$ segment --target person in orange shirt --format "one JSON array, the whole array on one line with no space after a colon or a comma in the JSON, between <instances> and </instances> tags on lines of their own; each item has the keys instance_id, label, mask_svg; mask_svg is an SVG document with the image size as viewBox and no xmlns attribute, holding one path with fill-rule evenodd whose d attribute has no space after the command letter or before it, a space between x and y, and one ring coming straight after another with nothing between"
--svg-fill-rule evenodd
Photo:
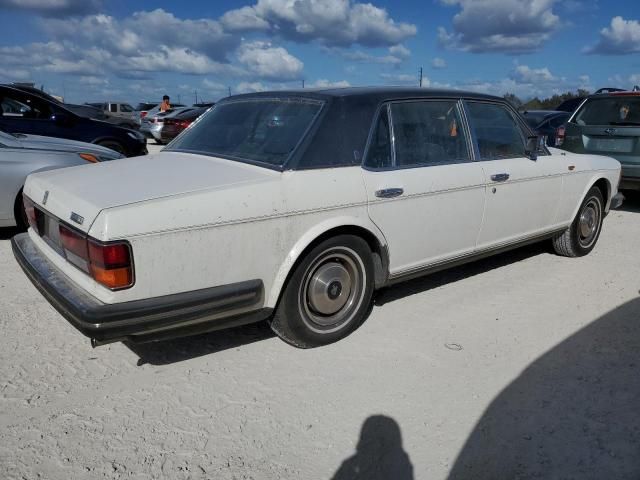
<instances>
[{"instance_id":1,"label":"person in orange shirt","mask_svg":"<svg viewBox=\"0 0 640 480\"><path fill-rule=\"evenodd\" d=\"M162 101L160 105L160 112L166 112L170 110L171 109L170 98L168 95L164 95Z\"/></svg>"}]
</instances>

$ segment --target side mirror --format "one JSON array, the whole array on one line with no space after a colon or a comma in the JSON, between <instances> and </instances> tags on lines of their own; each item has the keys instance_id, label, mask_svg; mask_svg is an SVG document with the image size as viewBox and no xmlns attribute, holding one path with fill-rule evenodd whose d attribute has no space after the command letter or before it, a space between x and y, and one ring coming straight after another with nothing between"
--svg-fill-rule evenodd
<instances>
[{"instance_id":1,"label":"side mirror","mask_svg":"<svg viewBox=\"0 0 640 480\"><path fill-rule=\"evenodd\" d=\"M540 149L540 141L541 141L539 136L531 136L527 138L525 150L525 155L527 155L532 161L536 161L538 156L538 152Z\"/></svg>"}]
</instances>

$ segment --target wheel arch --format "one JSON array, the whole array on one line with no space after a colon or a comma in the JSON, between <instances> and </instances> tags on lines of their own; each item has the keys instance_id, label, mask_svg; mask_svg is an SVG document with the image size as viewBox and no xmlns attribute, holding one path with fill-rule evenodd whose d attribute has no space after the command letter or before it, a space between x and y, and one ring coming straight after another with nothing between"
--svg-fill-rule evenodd
<instances>
[{"instance_id":1,"label":"wheel arch","mask_svg":"<svg viewBox=\"0 0 640 480\"><path fill-rule=\"evenodd\" d=\"M389 257L386 239L382 233L373 223L354 218L334 219L317 225L305 233L290 250L287 256L279 269L266 299L266 306L275 308L286 285L295 268L308 252L319 243L334 236L347 234L362 237L368 244L372 251L375 271L375 288L380 288L387 282L389 269Z\"/></svg>"},{"instance_id":2,"label":"wheel arch","mask_svg":"<svg viewBox=\"0 0 640 480\"><path fill-rule=\"evenodd\" d=\"M595 186L599 188L602 193L604 201L604 212L607 213L611 202L611 192L612 188L610 180L604 176L598 175L591 178L578 200L578 204L576 205L572 214L571 219L575 218L589 190Z\"/></svg>"}]
</instances>

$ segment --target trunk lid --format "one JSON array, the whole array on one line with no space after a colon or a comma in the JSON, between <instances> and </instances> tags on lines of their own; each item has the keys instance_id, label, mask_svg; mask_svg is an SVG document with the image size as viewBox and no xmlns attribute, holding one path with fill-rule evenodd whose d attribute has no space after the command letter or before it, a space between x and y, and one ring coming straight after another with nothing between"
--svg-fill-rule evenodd
<instances>
[{"instance_id":1,"label":"trunk lid","mask_svg":"<svg viewBox=\"0 0 640 480\"><path fill-rule=\"evenodd\" d=\"M41 208L82 231L87 232L98 214L104 209L166 197L181 195L197 191L227 188L234 185L266 181L277 177L279 172L238 162L200 155L172 152L164 152L158 154L87 165L37 173L29 176L24 188L24 193Z\"/></svg>"}]
</instances>

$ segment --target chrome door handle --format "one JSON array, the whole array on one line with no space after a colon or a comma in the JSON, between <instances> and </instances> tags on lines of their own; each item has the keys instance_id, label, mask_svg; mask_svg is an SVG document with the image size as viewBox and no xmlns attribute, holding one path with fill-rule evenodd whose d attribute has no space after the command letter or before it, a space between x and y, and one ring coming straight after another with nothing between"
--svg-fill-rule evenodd
<instances>
[{"instance_id":1,"label":"chrome door handle","mask_svg":"<svg viewBox=\"0 0 640 480\"><path fill-rule=\"evenodd\" d=\"M495 182L503 182L509 179L510 175L507 173L501 173L497 174L491 175L491 180Z\"/></svg>"},{"instance_id":2,"label":"chrome door handle","mask_svg":"<svg viewBox=\"0 0 640 480\"><path fill-rule=\"evenodd\" d=\"M379 198L392 198L397 197L403 195L404 191L403 188L387 188L389 189L384 189L378 190L375 192L375 196Z\"/></svg>"}]
</instances>

